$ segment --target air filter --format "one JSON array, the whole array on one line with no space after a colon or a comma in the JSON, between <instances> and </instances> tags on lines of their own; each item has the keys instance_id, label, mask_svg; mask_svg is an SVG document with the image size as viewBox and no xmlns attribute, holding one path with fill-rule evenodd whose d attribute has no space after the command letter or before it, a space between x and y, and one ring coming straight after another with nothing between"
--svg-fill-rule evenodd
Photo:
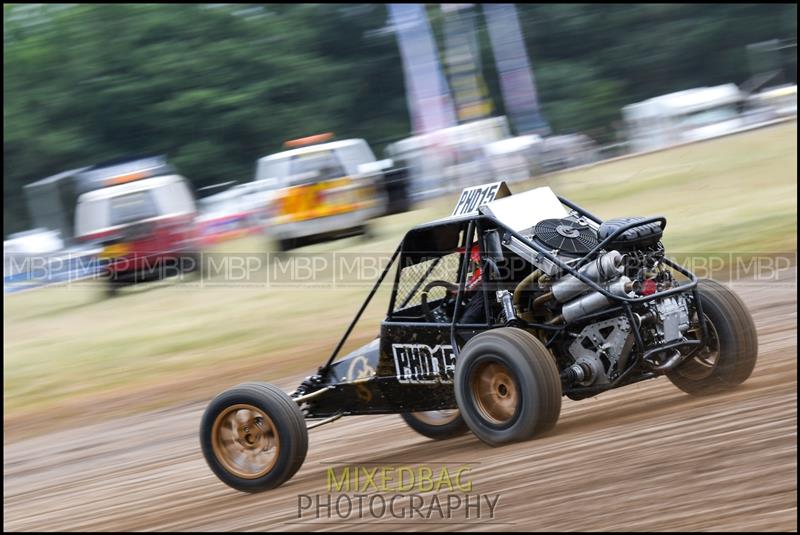
<instances>
[{"instance_id":1,"label":"air filter","mask_svg":"<svg viewBox=\"0 0 800 535\"><path fill-rule=\"evenodd\" d=\"M573 219L566 218L564 219L547 219L540 222L534 227L534 237L549 248L558 250L559 254L578 256L588 253L599 243L594 229Z\"/></svg>"}]
</instances>

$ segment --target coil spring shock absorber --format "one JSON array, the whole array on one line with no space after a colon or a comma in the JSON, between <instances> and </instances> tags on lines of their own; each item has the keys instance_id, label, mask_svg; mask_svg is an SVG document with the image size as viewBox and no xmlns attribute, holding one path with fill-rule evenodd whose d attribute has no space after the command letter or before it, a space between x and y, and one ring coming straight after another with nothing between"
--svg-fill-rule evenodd
<instances>
[{"instance_id":1,"label":"coil spring shock absorber","mask_svg":"<svg viewBox=\"0 0 800 535\"><path fill-rule=\"evenodd\" d=\"M566 386L571 386L575 384L581 384L590 385L593 381L596 374L591 365L587 361L582 361L574 364L562 371L560 375L562 383Z\"/></svg>"}]
</instances>

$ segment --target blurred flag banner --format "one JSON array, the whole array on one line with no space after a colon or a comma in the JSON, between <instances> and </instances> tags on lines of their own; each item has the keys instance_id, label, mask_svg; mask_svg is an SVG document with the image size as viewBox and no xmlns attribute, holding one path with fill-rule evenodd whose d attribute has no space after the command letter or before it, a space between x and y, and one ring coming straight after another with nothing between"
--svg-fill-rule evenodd
<instances>
[{"instance_id":1,"label":"blurred flag banner","mask_svg":"<svg viewBox=\"0 0 800 535\"><path fill-rule=\"evenodd\" d=\"M409 111L412 119L412 125L415 134L426 133L456 125L457 121L448 86L439 63L437 49L423 4L388 4L390 20L396 33L403 63Z\"/></svg>"},{"instance_id":2,"label":"blurred flag banner","mask_svg":"<svg viewBox=\"0 0 800 535\"><path fill-rule=\"evenodd\" d=\"M475 15L473 4L440 4L444 15L444 35L448 78L453 92L459 123L486 118L491 115L492 109L481 74L478 48L475 39L474 19Z\"/></svg>"},{"instance_id":3,"label":"blurred flag banner","mask_svg":"<svg viewBox=\"0 0 800 535\"><path fill-rule=\"evenodd\" d=\"M540 112L533 74L530 68L524 42L514 4L483 4L483 9L486 20L507 114L518 135L535 133L543 135L549 134L549 128Z\"/></svg>"}]
</instances>

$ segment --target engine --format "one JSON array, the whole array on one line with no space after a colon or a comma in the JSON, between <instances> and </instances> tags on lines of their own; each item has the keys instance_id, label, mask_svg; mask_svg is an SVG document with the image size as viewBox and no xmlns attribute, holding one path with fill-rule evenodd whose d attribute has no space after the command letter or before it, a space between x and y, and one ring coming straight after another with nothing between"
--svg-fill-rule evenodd
<instances>
[{"instance_id":1,"label":"engine","mask_svg":"<svg viewBox=\"0 0 800 535\"><path fill-rule=\"evenodd\" d=\"M659 345L682 339L690 326L689 303L681 293L638 305L632 321L612 300L572 275L563 273L546 259L533 257L537 271L517 287L514 298L524 320L563 326L562 334L554 343L565 384L584 386L609 384L626 369L637 329L647 345ZM616 236L595 259L579 268L579 274L604 288L612 296L633 297L650 295L677 286L672 273L663 263L664 250L660 240L664 229L658 222L632 228ZM641 218L610 219L599 226L583 218L545 219L528 231L531 240L536 241L569 265L574 265L620 227ZM520 293L534 289L526 306Z\"/></svg>"}]
</instances>

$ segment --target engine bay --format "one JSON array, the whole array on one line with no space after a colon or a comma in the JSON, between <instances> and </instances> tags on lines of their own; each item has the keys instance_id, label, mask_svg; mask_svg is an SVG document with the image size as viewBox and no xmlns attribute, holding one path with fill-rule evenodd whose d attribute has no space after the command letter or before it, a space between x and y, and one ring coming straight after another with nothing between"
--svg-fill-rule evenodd
<instances>
[{"instance_id":1,"label":"engine bay","mask_svg":"<svg viewBox=\"0 0 800 535\"><path fill-rule=\"evenodd\" d=\"M684 357L677 347L690 336L697 336L691 295L675 293L634 305L627 311L615 298L641 298L679 287L680 283L664 262L665 254L661 239L665 223L651 222L621 231L600 250L600 243L623 227L634 225L645 218L626 218L609 220L599 224L573 213L564 218L546 219L519 233L544 248L567 265L577 268L579 274L606 291L601 292L574 275L565 272L543 255L531 254L521 241L506 235L503 241L512 251L532 264L533 271L515 285L510 296L512 307L499 306L500 321L507 321L510 315L515 314L518 326L531 327L549 346L557 358L565 387L600 387L614 383L628 368L631 352L637 344L643 348L666 348L662 351L646 352L645 364L653 370L666 371L670 363ZM498 292L498 301L502 304L502 292ZM586 262L587 254L595 258Z\"/></svg>"}]
</instances>

